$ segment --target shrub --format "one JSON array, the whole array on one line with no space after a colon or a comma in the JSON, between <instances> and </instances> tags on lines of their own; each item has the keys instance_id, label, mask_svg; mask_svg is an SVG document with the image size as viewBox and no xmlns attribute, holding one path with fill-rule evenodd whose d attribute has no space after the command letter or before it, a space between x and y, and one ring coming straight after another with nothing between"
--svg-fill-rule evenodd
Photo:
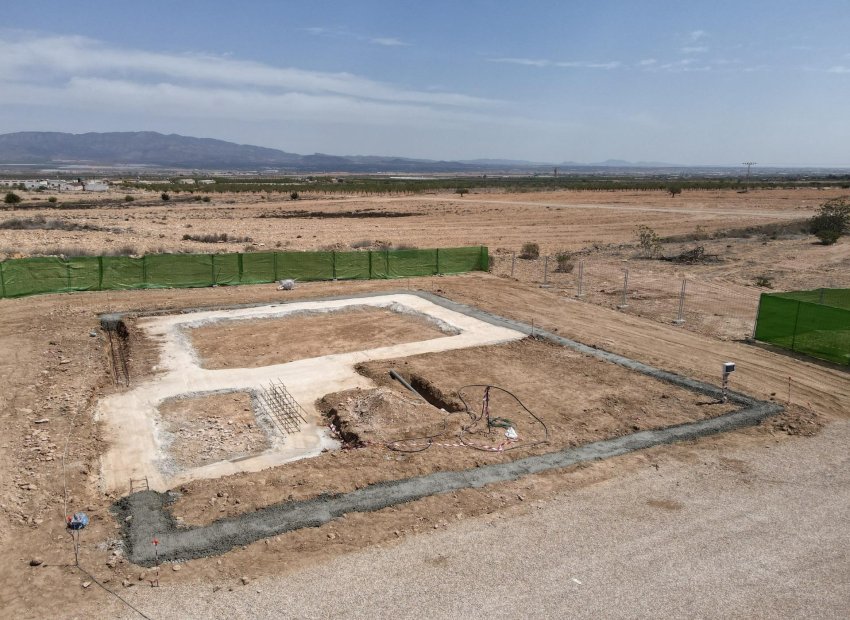
<instances>
[{"instance_id":1,"label":"shrub","mask_svg":"<svg viewBox=\"0 0 850 620\"><path fill-rule=\"evenodd\" d=\"M556 271L560 273L570 273L574 270L574 265L571 259L571 255L565 251L561 251L556 254L555 257L557 265Z\"/></svg>"},{"instance_id":2,"label":"shrub","mask_svg":"<svg viewBox=\"0 0 850 620\"><path fill-rule=\"evenodd\" d=\"M52 196L48 198L48 202L52 204L54 204L57 202L57 198L58 197Z\"/></svg>"},{"instance_id":3,"label":"shrub","mask_svg":"<svg viewBox=\"0 0 850 620\"><path fill-rule=\"evenodd\" d=\"M182 240L187 241L194 241L204 243L218 243L222 242L241 243L253 241L251 237L242 237L229 235L226 233L222 233L214 234L201 234L197 235L185 234L182 236Z\"/></svg>"},{"instance_id":4,"label":"shrub","mask_svg":"<svg viewBox=\"0 0 850 620\"><path fill-rule=\"evenodd\" d=\"M645 256L650 257L654 257L660 252L661 246L661 240L655 231L651 228L645 225L640 225L636 230L638 238L638 244Z\"/></svg>"},{"instance_id":5,"label":"shrub","mask_svg":"<svg viewBox=\"0 0 850 620\"><path fill-rule=\"evenodd\" d=\"M823 245L830 245L835 243L841 236L850 232L850 205L844 197L828 201L821 206L819 212L809 220L809 232L815 235Z\"/></svg>"},{"instance_id":6,"label":"shrub","mask_svg":"<svg viewBox=\"0 0 850 620\"><path fill-rule=\"evenodd\" d=\"M16 194L12 192L8 192L5 196L4 201L5 204L17 204L21 202L21 197Z\"/></svg>"},{"instance_id":7,"label":"shrub","mask_svg":"<svg viewBox=\"0 0 850 620\"><path fill-rule=\"evenodd\" d=\"M522 245L521 251L519 257L522 259L535 259L539 258L539 253L540 251L539 244L530 242L527 242Z\"/></svg>"},{"instance_id":8,"label":"shrub","mask_svg":"<svg viewBox=\"0 0 850 620\"><path fill-rule=\"evenodd\" d=\"M134 197L131 195L125 195L124 200L124 201L129 203L134 201Z\"/></svg>"},{"instance_id":9,"label":"shrub","mask_svg":"<svg viewBox=\"0 0 850 620\"><path fill-rule=\"evenodd\" d=\"M170 196L168 193L164 192L161 195L161 199L164 201L168 201L170 200Z\"/></svg>"}]
</instances>

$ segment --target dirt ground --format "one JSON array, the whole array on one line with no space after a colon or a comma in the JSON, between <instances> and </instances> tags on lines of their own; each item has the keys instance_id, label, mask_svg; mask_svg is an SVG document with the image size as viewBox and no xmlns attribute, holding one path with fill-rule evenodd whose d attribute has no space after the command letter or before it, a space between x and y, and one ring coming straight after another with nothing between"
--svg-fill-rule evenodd
<instances>
[{"instance_id":1,"label":"dirt ground","mask_svg":"<svg viewBox=\"0 0 850 620\"><path fill-rule=\"evenodd\" d=\"M0 223L14 217L31 218L41 216L110 230L0 230L0 258L69 248L100 253L128 249L139 254L158 252L225 252L278 249L296 250L343 249L379 242L428 248L485 244L492 249L518 250L524 242L537 242L544 253L621 243L634 237L637 224L649 225L662 236L692 233L698 226L705 232L809 217L827 199L846 194L847 190L775 189L740 194L734 191L687 191L673 199L664 191L565 191L512 194L475 191L462 198L450 193L435 195L387 197L332 197L308 196L295 202L278 195L265 196L249 194L213 195L210 203L161 201L158 193L138 193L135 203L123 203L123 195L88 197L60 195L52 209L43 196L37 203L30 196L14 209L0 210ZM183 239L184 235L222 234L252 238L252 242L205 243ZM369 212L370 217L339 217L351 211ZM90 201L89 208L80 208L79 201ZM76 206L62 208L63 202L73 202ZM374 217L384 212L389 217Z\"/></svg>"},{"instance_id":2,"label":"dirt ground","mask_svg":"<svg viewBox=\"0 0 850 620\"><path fill-rule=\"evenodd\" d=\"M170 399L161 405L158 411L166 432L173 437L165 449L178 468L197 467L222 460L235 458L261 452L270 446L269 437L259 424L252 409L251 396L244 391L187 398Z\"/></svg>"},{"instance_id":3,"label":"dirt ground","mask_svg":"<svg viewBox=\"0 0 850 620\"><path fill-rule=\"evenodd\" d=\"M333 312L307 313L275 319L247 320L225 320L189 330L191 341L199 355L203 367L209 369L258 367L287 363L295 360L431 339L449 335L425 318L384 309L362 307L355 309Z\"/></svg>"},{"instance_id":4,"label":"dirt ground","mask_svg":"<svg viewBox=\"0 0 850 620\"><path fill-rule=\"evenodd\" d=\"M304 530L262 541L220 557L183 563L179 571L163 570L161 584L214 582L237 589L240 577L287 573L357 549L387 544L476 515L498 512L532 499L545 500L551 493L596 485L630 470L700 461L704 454L752 445L797 442L804 451L807 437L832 420L849 418L850 386L847 371L676 327L600 305L577 301L559 289L540 288L536 282L473 273L467 276L413 279L402 282L309 283L286 293L272 285L51 295L0 301L0 345L7 354L0 359L0 416L5 432L0 444L0 512L7 523L0 536L8 558L0 568L0 608L13 617L77 617L117 613L121 605L88 577L72 566L71 546L64 530L64 513L83 509L92 517L83 539L82 566L106 586L119 592L138 582L139 570L123 561L118 543L118 526L107 510L115 499L100 492L98 459L106 444L91 416L96 399L115 390L97 314L105 311L160 310L286 300L412 287L428 291L554 331L566 337L717 384L722 361L732 360L739 364L731 386L757 397L792 403L787 414L759 427L693 442L659 448L570 470L532 476L509 484L448 494L369 514L352 514L320 528ZM161 243L183 248L181 218L193 213L208 216L209 231L257 235L268 248L282 238L301 250L364 238L440 246L479 243L516 248L532 235L548 251L583 247L589 242L631 244L636 223L648 223L665 235L691 232L697 223L718 228L807 216L830 192L801 190L792 192L688 193L674 199L659 193L565 193L537 195L357 199L376 209L428 209L428 215L379 219L259 219L255 233L251 216L235 219L243 205L174 205L60 212L62 217L103 218L102 225L136 227L131 236L140 249ZM348 471L358 458L374 473L387 463L411 473L427 469L410 455L374 450L351 450L321 456L334 463L322 479L273 471L240 484L239 476L187 489L181 500L186 521L209 519L243 510L254 497L295 497L316 492L311 481L334 490L334 471ZM837 275L848 258L846 241L827 249L804 240L753 241L731 240L735 253L716 276L746 282L754 271L783 270L776 283L805 282L804 274L832 268ZM0 239L23 253L52 244L78 242L92 248L107 248L106 232L2 231ZM561 373L559 365L543 358L540 365L550 373L521 400L545 399L536 391L560 385L569 397L571 380L583 378L579 372ZM156 370L155 343L131 341L131 376L134 381ZM452 374L416 360L424 377L449 393L458 386ZM493 365L492 382L517 383L507 362ZM613 415L595 430L615 433L632 421ZM618 389L612 406L634 412L625 389ZM66 508L61 459L68 435ZM309 208L333 210L338 201L316 201ZM259 211L270 206L258 201L243 208ZM593 407L608 407L601 392ZM486 355L479 356L478 365L489 369ZM186 244L186 249L205 250L209 246ZM546 206L573 201L573 207ZM611 381L609 389L629 387ZM432 448L422 456L440 455ZM287 202L274 209L296 207Z\"/></svg>"}]
</instances>

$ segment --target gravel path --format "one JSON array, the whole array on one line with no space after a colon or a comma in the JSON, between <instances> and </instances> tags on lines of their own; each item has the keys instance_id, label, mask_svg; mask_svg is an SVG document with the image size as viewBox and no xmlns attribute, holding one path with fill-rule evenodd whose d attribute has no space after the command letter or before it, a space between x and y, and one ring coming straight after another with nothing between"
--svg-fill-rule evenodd
<instances>
[{"instance_id":1,"label":"gravel path","mask_svg":"<svg viewBox=\"0 0 850 620\"><path fill-rule=\"evenodd\" d=\"M123 594L153 618L366 618L390 616L405 618L581 617L585 618L728 617L767 618L846 618L850 609L850 460L846 448L850 439L850 421L829 424L816 438L789 440L740 451L714 454L695 464L664 464L515 510L452 524L446 529L405 539L397 545L357 552L292 575L255 580L246 585L224 582L216 593L212 584L124 590Z\"/></svg>"}]
</instances>

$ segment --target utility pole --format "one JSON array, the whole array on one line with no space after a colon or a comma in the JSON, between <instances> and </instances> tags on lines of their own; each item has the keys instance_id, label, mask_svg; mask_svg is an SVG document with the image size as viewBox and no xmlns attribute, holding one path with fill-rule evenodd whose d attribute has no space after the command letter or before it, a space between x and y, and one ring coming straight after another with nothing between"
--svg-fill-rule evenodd
<instances>
[{"instance_id":1,"label":"utility pole","mask_svg":"<svg viewBox=\"0 0 850 620\"><path fill-rule=\"evenodd\" d=\"M756 162L748 161L749 162L744 162L741 164L747 166L746 189L747 193L749 191L750 177L751 167L756 164Z\"/></svg>"}]
</instances>

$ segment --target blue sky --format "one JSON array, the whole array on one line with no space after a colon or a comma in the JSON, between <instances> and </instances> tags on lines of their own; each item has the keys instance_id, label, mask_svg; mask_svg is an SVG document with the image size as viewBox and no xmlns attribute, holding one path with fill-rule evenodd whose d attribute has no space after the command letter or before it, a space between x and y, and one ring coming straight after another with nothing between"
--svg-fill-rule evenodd
<instances>
[{"instance_id":1,"label":"blue sky","mask_svg":"<svg viewBox=\"0 0 850 620\"><path fill-rule=\"evenodd\" d=\"M850 165L850 4L845 0L704 2L616 0L542 2L430 1L192 2L48 1L6 2L0 24L0 132L43 130L79 132L149 130L223 139L303 153L394 155L440 159L498 158L590 162L611 158L691 164L735 164L749 159L764 165Z\"/></svg>"}]
</instances>

